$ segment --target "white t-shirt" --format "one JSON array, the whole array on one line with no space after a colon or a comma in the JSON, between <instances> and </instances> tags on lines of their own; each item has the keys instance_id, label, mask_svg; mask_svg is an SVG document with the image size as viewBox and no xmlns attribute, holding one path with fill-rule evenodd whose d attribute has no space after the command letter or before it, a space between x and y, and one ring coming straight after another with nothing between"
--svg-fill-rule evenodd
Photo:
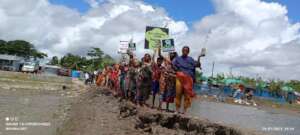
<instances>
[{"instance_id":1,"label":"white t-shirt","mask_svg":"<svg viewBox=\"0 0 300 135\"><path fill-rule=\"evenodd\" d=\"M85 79L89 79L89 74L87 73L85 73Z\"/></svg>"}]
</instances>

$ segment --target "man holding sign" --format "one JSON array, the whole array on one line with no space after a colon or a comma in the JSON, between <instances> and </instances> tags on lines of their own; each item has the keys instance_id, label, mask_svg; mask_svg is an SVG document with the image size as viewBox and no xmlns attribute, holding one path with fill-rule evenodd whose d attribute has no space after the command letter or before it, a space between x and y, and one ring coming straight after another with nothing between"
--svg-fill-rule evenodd
<instances>
[{"instance_id":1,"label":"man holding sign","mask_svg":"<svg viewBox=\"0 0 300 135\"><path fill-rule=\"evenodd\" d=\"M187 109L191 106L192 100L192 99L195 95L194 91L193 90L193 85L195 78L195 71L196 67L200 67L200 61L195 61L192 57L188 56L190 49L188 46L184 46L182 49L182 56L179 56L175 58L172 62L173 65L176 71L176 101L175 99L176 107L176 112L179 113L181 106L181 100L183 96L184 98L184 109L183 113L186 113Z\"/></svg>"}]
</instances>

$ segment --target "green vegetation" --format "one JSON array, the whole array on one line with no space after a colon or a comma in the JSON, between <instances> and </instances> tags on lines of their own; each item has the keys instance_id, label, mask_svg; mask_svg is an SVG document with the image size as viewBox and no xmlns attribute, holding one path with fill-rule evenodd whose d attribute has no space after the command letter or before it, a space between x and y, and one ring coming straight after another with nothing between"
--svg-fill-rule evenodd
<instances>
[{"instance_id":1,"label":"green vegetation","mask_svg":"<svg viewBox=\"0 0 300 135\"><path fill-rule=\"evenodd\" d=\"M286 85L293 88L295 90L299 92L300 92L300 81L296 80L291 80L287 82L286 81Z\"/></svg>"},{"instance_id":2,"label":"green vegetation","mask_svg":"<svg viewBox=\"0 0 300 135\"><path fill-rule=\"evenodd\" d=\"M300 81L296 80L282 81L284 80L263 80L260 78L253 78L240 76L238 77L231 76L226 78L224 74L218 74L214 77L208 77L208 79L204 80L202 79L202 81L208 81L209 83L216 84L227 85L232 84L236 84L241 83L248 87L260 89L267 89L272 93L276 95L281 95L283 92L294 91L300 92ZM201 80L201 78L207 78L200 73L196 73L197 81L200 80Z\"/></svg>"},{"instance_id":3,"label":"green vegetation","mask_svg":"<svg viewBox=\"0 0 300 135\"><path fill-rule=\"evenodd\" d=\"M103 51L99 48L91 48L88 52L86 56L81 56L70 53L68 53L60 59L56 56L52 57L51 62L50 60L49 64L54 65L59 65L65 68L80 70L87 71L93 71L99 69L103 69L105 65L109 65L115 63L114 59L110 56L103 53Z\"/></svg>"},{"instance_id":4,"label":"green vegetation","mask_svg":"<svg viewBox=\"0 0 300 135\"><path fill-rule=\"evenodd\" d=\"M59 58L57 56L53 56L50 62L48 63L51 65L59 65Z\"/></svg>"},{"instance_id":5,"label":"green vegetation","mask_svg":"<svg viewBox=\"0 0 300 135\"><path fill-rule=\"evenodd\" d=\"M47 54L43 53L44 52L39 52L34 46L34 45L28 42L23 40L19 40L9 41L0 40L0 54L16 55L17 56L28 58L39 58L41 59L47 57Z\"/></svg>"},{"instance_id":6,"label":"green vegetation","mask_svg":"<svg viewBox=\"0 0 300 135\"><path fill-rule=\"evenodd\" d=\"M56 65L71 69L74 69L88 71L93 71L98 69L102 69L105 65L109 65L115 63L114 59L110 56L104 53L100 48L91 48L86 55L87 56L81 56L70 53L65 54L60 60L57 56L53 56L49 63L51 65ZM9 41L0 40L0 54L14 55L26 58L32 58L37 59L37 58L41 59L47 57L47 54L44 53L37 50L34 46L34 45L29 42L23 40L19 40Z\"/></svg>"}]
</instances>

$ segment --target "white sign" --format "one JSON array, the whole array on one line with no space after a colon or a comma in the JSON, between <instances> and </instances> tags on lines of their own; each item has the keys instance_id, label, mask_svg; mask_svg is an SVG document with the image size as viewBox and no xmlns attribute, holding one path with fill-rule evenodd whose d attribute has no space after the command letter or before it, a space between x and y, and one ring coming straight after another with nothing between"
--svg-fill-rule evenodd
<instances>
[{"instance_id":1,"label":"white sign","mask_svg":"<svg viewBox=\"0 0 300 135\"><path fill-rule=\"evenodd\" d=\"M128 47L128 43L130 42L126 41L120 41L120 43L118 53L127 53Z\"/></svg>"},{"instance_id":2,"label":"white sign","mask_svg":"<svg viewBox=\"0 0 300 135\"><path fill-rule=\"evenodd\" d=\"M204 57L206 54L206 48L202 48L201 51L200 56Z\"/></svg>"}]
</instances>

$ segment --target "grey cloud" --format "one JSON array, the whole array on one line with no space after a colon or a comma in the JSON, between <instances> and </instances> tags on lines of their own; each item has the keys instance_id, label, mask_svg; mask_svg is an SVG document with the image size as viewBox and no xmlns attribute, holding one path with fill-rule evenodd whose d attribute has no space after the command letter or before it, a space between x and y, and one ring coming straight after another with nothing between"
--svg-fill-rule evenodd
<instances>
[{"instance_id":1,"label":"grey cloud","mask_svg":"<svg viewBox=\"0 0 300 135\"><path fill-rule=\"evenodd\" d=\"M92 6L86 13L82 13L64 6L54 5L47 0L28 0L24 1L16 0L8 0L6 1L0 1L0 38L6 40L24 39L34 43L40 49L47 52L50 56L55 55L61 56L68 52L84 55L89 47L94 46L99 47L116 58L118 57L117 51L120 40L129 40L132 36L138 45L137 55L140 56L145 52L152 52L143 49L145 26L150 25L161 27L168 23L171 32L171 36L175 38L176 44L176 49L180 50L183 45L188 45L192 48L191 55L195 58L199 54L202 47L207 48L207 56L202 59L203 65L203 70L208 76L210 73L212 62L216 61L216 72L228 72L230 68L234 68L235 73L252 76L259 74L266 77L279 77L283 79L300 79L300 62L299 58L300 44L300 23L291 23L288 18L286 7L277 3L269 3L259 0L212 0L215 7L215 13L204 17L197 21L191 29L188 29L184 21L176 21L169 17L167 12L161 7L154 7L145 3L140 0L86 0Z\"/></svg>"}]
</instances>

